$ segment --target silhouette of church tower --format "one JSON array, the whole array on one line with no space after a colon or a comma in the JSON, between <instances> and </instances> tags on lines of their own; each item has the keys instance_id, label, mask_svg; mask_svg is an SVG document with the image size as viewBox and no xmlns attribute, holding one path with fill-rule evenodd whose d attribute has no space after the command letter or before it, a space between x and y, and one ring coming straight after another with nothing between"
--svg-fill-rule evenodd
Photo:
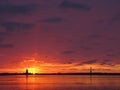
<instances>
[{"instance_id":1,"label":"silhouette of church tower","mask_svg":"<svg viewBox=\"0 0 120 90\"><path fill-rule=\"evenodd\" d=\"M28 75L29 73L28 69L27 68L25 74Z\"/></svg>"}]
</instances>

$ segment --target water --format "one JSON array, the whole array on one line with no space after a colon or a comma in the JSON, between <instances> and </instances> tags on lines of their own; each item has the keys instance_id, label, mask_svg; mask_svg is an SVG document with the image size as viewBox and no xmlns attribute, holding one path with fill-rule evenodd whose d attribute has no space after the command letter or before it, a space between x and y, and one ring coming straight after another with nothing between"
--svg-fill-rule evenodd
<instances>
[{"instance_id":1,"label":"water","mask_svg":"<svg viewBox=\"0 0 120 90\"><path fill-rule=\"evenodd\" d=\"M87 76L71 75L33 75L26 77L28 76L20 75L15 75L13 76L0 76L0 90L120 90L120 76L91 76L93 77Z\"/></svg>"}]
</instances>

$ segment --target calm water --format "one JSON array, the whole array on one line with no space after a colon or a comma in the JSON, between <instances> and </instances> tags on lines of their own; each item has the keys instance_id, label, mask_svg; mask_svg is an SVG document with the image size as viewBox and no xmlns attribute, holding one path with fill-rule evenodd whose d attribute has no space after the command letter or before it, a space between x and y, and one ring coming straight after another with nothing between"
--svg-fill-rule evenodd
<instances>
[{"instance_id":1,"label":"calm water","mask_svg":"<svg viewBox=\"0 0 120 90\"><path fill-rule=\"evenodd\" d=\"M64 75L59 76L53 75L54 76L46 75L32 75L27 77L23 75L24 76L0 76L0 90L120 90L120 76L91 76L93 77L87 76L82 76L72 75L74 76Z\"/></svg>"}]
</instances>

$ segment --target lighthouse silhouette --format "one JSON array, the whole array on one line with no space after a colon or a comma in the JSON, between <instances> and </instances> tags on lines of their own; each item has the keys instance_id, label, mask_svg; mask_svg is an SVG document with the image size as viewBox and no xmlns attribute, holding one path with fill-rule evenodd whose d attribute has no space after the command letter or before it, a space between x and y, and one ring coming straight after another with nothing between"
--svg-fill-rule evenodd
<instances>
[{"instance_id":1,"label":"lighthouse silhouette","mask_svg":"<svg viewBox=\"0 0 120 90\"><path fill-rule=\"evenodd\" d=\"M28 69L27 68L25 74L28 75L29 73Z\"/></svg>"},{"instance_id":2,"label":"lighthouse silhouette","mask_svg":"<svg viewBox=\"0 0 120 90\"><path fill-rule=\"evenodd\" d=\"M90 75L92 75L92 67L90 67Z\"/></svg>"}]
</instances>

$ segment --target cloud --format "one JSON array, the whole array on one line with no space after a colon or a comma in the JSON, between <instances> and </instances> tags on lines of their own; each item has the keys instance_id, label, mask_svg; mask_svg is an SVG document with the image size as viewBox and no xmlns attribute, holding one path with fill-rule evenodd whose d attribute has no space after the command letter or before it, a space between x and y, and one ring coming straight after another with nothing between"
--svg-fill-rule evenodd
<instances>
[{"instance_id":1,"label":"cloud","mask_svg":"<svg viewBox=\"0 0 120 90\"><path fill-rule=\"evenodd\" d=\"M94 60L90 60L83 62L81 63L83 64L92 64L97 62L97 59L92 59Z\"/></svg>"},{"instance_id":2,"label":"cloud","mask_svg":"<svg viewBox=\"0 0 120 90\"><path fill-rule=\"evenodd\" d=\"M63 19L59 17L50 17L52 18L47 18L43 20L40 20L40 22L50 22L54 23L63 21Z\"/></svg>"},{"instance_id":3,"label":"cloud","mask_svg":"<svg viewBox=\"0 0 120 90\"><path fill-rule=\"evenodd\" d=\"M86 64L93 64L97 62L99 60L96 59L92 59L94 60L88 60L75 64L75 66L78 66Z\"/></svg>"},{"instance_id":4,"label":"cloud","mask_svg":"<svg viewBox=\"0 0 120 90\"><path fill-rule=\"evenodd\" d=\"M0 32L0 36L5 36L10 34L6 32Z\"/></svg>"},{"instance_id":5,"label":"cloud","mask_svg":"<svg viewBox=\"0 0 120 90\"><path fill-rule=\"evenodd\" d=\"M63 51L62 54L71 54L75 53L75 51L69 50L67 51Z\"/></svg>"},{"instance_id":6,"label":"cloud","mask_svg":"<svg viewBox=\"0 0 120 90\"><path fill-rule=\"evenodd\" d=\"M34 24L27 23L13 22L4 22L0 24L1 26L5 27L7 31L12 32L17 30L17 31L21 29L27 29L32 28Z\"/></svg>"},{"instance_id":7,"label":"cloud","mask_svg":"<svg viewBox=\"0 0 120 90\"><path fill-rule=\"evenodd\" d=\"M66 63L68 64L72 64L74 63L70 61L68 62Z\"/></svg>"},{"instance_id":8,"label":"cloud","mask_svg":"<svg viewBox=\"0 0 120 90\"><path fill-rule=\"evenodd\" d=\"M108 59L106 60L104 60L100 62L100 65L106 65L111 66L115 66L115 63L109 61L112 61Z\"/></svg>"},{"instance_id":9,"label":"cloud","mask_svg":"<svg viewBox=\"0 0 120 90\"><path fill-rule=\"evenodd\" d=\"M101 24L111 25L120 20L120 12L117 13L111 16L111 18L107 19L101 19L96 22L96 23Z\"/></svg>"},{"instance_id":10,"label":"cloud","mask_svg":"<svg viewBox=\"0 0 120 90\"><path fill-rule=\"evenodd\" d=\"M100 65L106 65L107 64L109 60L104 60L100 62Z\"/></svg>"},{"instance_id":11,"label":"cloud","mask_svg":"<svg viewBox=\"0 0 120 90\"><path fill-rule=\"evenodd\" d=\"M91 9L89 5L85 4L77 3L65 0L60 4L61 9L62 8L71 8L76 9L89 10Z\"/></svg>"},{"instance_id":12,"label":"cloud","mask_svg":"<svg viewBox=\"0 0 120 90\"><path fill-rule=\"evenodd\" d=\"M102 36L98 34L93 34L88 36L90 38L100 38Z\"/></svg>"},{"instance_id":13,"label":"cloud","mask_svg":"<svg viewBox=\"0 0 120 90\"><path fill-rule=\"evenodd\" d=\"M15 46L12 44L0 44L0 48L13 48Z\"/></svg>"},{"instance_id":14,"label":"cloud","mask_svg":"<svg viewBox=\"0 0 120 90\"><path fill-rule=\"evenodd\" d=\"M0 5L0 13L4 13L3 14L5 13L16 14L27 14L31 13L31 12L34 8L35 7L37 6L33 4L34 5Z\"/></svg>"},{"instance_id":15,"label":"cloud","mask_svg":"<svg viewBox=\"0 0 120 90\"><path fill-rule=\"evenodd\" d=\"M78 66L86 64L91 64L104 65L111 66L115 66L115 64L111 62L111 60L110 59L106 59L102 60L101 61L97 59L92 59L94 60L86 60L86 61L75 64L75 66Z\"/></svg>"},{"instance_id":16,"label":"cloud","mask_svg":"<svg viewBox=\"0 0 120 90\"><path fill-rule=\"evenodd\" d=\"M114 15L113 16L111 19L112 23L113 22L120 20L120 13L118 13Z\"/></svg>"}]
</instances>

